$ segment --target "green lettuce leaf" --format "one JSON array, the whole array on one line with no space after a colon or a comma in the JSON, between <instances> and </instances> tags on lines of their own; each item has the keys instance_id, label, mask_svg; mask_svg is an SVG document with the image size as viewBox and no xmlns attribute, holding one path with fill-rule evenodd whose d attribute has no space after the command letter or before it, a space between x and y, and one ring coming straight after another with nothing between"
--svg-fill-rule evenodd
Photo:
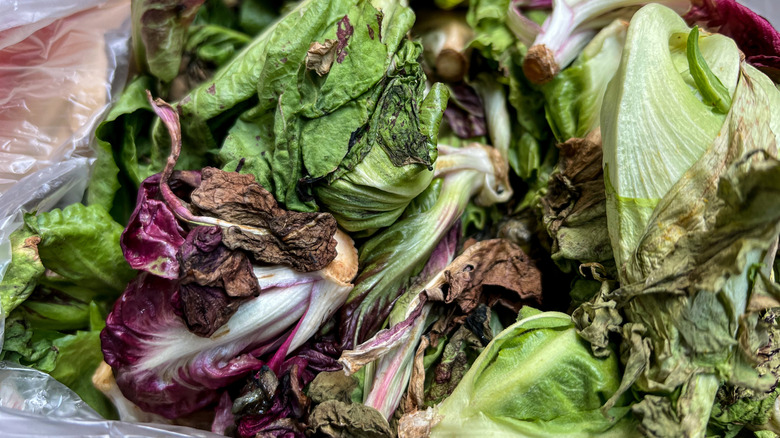
<instances>
[{"instance_id":1,"label":"green lettuce leaf","mask_svg":"<svg viewBox=\"0 0 780 438\"><path fill-rule=\"evenodd\" d=\"M117 224L103 208L96 205L87 207L81 204L73 204L63 209L58 209L36 215L29 214L25 216L26 227L42 239L37 248L41 262L51 273L40 279L41 283L56 288L67 288L74 286L96 296L118 296L135 274L125 260L118 241L123 229L121 225Z\"/></svg>"},{"instance_id":2,"label":"green lettuce leaf","mask_svg":"<svg viewBox=\"0 0 780 438\"><path fill-rule=\"evenodd\" d=\"M0 315L8 315L31 295L37 285L39 277L44 273L44 267L38 254L38 245L41 239L29 230L23 228L11 234L10 238L11 246L11 262L5 274L0 281Z\"/></svg>"},{"instance_id":3,"label":"green lettuce leaf","mask_svg":"<svg viewBox=\"0 0 780 438\"><path fill-rule=\"evenodd\" d=\"M554 77L553 80L541 87L545 97L545 114L554 135L558 142L564 142L571 138L582 138L598 126L601 108L607 86L617 70L620 62L623 46L625 42L628 23L622 20L617 20L601 30L583 50L573 64Z\"/></svg>"},{"instance_id":4,"label":"green lettuce leaf","mask_svg":"<svg viewBox=\"0 0 780 438\"><path fill-rule=\"evenodd\" d=\"M435 411L440 420L431 430L431 436L472 436L476 435L581 437L594 436L636 436L635 424L630 416L626 397L606 416L600 411L601 404L619 388L620 372L617 359L613 356L603 359L593 356L587 344L578 336L568 315L555 312L539 312L525 307L518 321L497 335L479 356L450 396L443 401Z\"/></svg>"}]
</instances>

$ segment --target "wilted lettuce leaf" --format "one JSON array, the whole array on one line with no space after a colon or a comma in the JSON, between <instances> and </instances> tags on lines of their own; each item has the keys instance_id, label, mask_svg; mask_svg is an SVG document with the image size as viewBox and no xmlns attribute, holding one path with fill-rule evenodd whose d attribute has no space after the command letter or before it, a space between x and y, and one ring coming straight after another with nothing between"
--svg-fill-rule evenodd
<instances>
[{"instance_id":1,"label":"wilted lettuce leaf","mask_svg":"<svg viewBox=\"0 0 780 438\"><path fill-rule=\"evenodd\" d=\"M205 0L136 0L132 2L133 48L138 65L156 77L165 82L170 82L178 75L180 64L189 26L195 18L198 10Z\"/></svg>"},{"instance_id":2,"label":"wilted lettuce leaf","mask_svg":"<svg viewBox=\"0 0 780 438\"><path fill-rule=\"evenodd\" d=\"M552 240L551 257L564 272L569 272L581 263L606 262L612 260L612 252L607 225L606 204L602 166L602 153L600 131L592 131L586 138L572 138L563 143L558 144L559 158L557 169L549 178L546 195L541 199L543 216L542 221ZM560 80L568 70L564 70L554 81Z\"/></svg>"},{"instance_id":3,"label":"wilted lettuce leaf","mask_svg":"<svg viewBox=\"0 0 780 438\"><path fill-rule=\"evenodd\" d=\"M644 396L632 409L640 417L642 430L655 436L697 435L704 432L718 388L725 382L764 392L778 382L776 378L755 371L755 364L739 358L755 356L755 352L740 343L740 327L751 314L762 309L747 306L756 294L756 273L766 276L775 256L775 242L780 232L780 211L776 197L780 192L780 163L777 159L776 102L780 93L769 78L743 62L730 109L717 135L698 160L676 180L648 218L646 228L639 234L635 251L623 266L621 287L613 292L602 290L596 298L592 321L599 321L606 330L581 331L596 346L604 345L611 331L619 332L623 337L622 355L626 368L619 393L629 389L656 394Z\"/></svg>"},{"instance_id":4,"label":"wilted lettuce leaf","mask_svg":"<svg viewBox=\"0 0 780 438\"><path fill-rule=\"evenodd\" d=\"M686 170L704 153L721 129L725 116L716 112L701 100L689 71L686 53L686 43L690 30L674 11L662 5L650 4L639 10L632 18L618 70L607 88L601 115L608 222L613 251L619 269L628 262L655 206ZM734 93L739 73L739 52L732 39L714 34L700 37L701 53L712 71L716 73L730 93ZM628 280L620 273L621 282Z\"/></svg>"}]
</instances>

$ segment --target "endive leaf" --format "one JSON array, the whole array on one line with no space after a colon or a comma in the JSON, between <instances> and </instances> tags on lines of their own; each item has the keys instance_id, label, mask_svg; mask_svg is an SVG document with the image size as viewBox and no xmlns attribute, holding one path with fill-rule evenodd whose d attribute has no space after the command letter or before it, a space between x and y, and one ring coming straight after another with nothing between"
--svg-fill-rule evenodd
<instances>
[{"instance_id":1,"label":"endive leaf","mask_svg":"<svg viewBox=\"0 0 780 438\"><path fill-rule=\"evenodd\" d=\"M715 138L723 123L725 115L714 112L710 106L701 100L688 69L686 53L686 38L690 30L674 11L661 5L651 4L637 12L631 22L618 71L607 89L601 116L608 220L611 242L618 267L622 266L631 255L657 203L680 177L703 153ZM701 55L732 95L735 88L739 70L740 55L735 43L729 38L716 34L700 38Z\"/></svg>"}]
</instances>

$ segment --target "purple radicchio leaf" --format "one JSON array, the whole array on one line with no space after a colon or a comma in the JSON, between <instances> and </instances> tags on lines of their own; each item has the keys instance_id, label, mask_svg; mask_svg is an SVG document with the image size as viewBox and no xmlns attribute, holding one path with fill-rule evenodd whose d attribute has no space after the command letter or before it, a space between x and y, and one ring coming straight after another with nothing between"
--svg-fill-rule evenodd
<instances>
[{"instance_id":1,"label":"purple radicchio leaf","mask_svg":"<svg viewBox=\"0 0 780 438\"><path fill-rule=\"evenodd\" d=\"M713 32L717 32L733 38L742 52L746 55L746 61L761 70L776 82L780 80L780 33L764 18L734 0L693 0L691 8L683 18L691 25L698 24Z\"/></svg>"},{"instance_id":2,"label":"purple radicchio leaf","mask_svg":"<svg viewBox=\"0 0 780 438\"><path fill-rule=\"evenodd\" d=\"M230 318L209 337L199 337L188 329L175 302L182 304L178 282L142 273L130 284L109 315L101 339L105 360L113 369L119 387L127 398L143 409L172 419L192 413L216 402L223 388L265 365L277 374L283 369L288 352L301 347L344 302L353 285L331 277L331 270L303 273L281 266L253 268L262 292L256 297L247 298ZM341 249L344 258L357 257L352 246L353 255ZM337 265L344 261L340 258L332 262ZM270 354L268 361L257 359Z\"/></svg>"},{"instance_id":3,"label":"purple radicchio leaf","mask_svg":"<svg viewBox=\"0 0 780 438\"><path fill-rule=\"evenodd\" d=\"M159 189L161 174L156 174L144 180L139 189L135 208L129 220L128 226L123 232L120 241L124 256L133 269L144 271L164 278L175 279L179 277L179 263L176 256L179 248L184 242L187 233L179 224L172 211L162 199ZM180 197L188 197L194 186L200 184L200 173L196 171L174 172L170 184Z\"/></svg>"},{"instance_id":4,"label":"purple radicchio leaf","mask_svg":"<svg viewBox=\"0 0 780 438\"><path fill-rule=\"evenodd\" d=\"M464 83L450 84L451 97L444 114L450 127L457 136L461 138L471 138L486 135L487 129L483 103L473 88Z\"/></svg>"},{"instance_id":5,"label":"purple radicchio leaf","mask_svg":"<svg viewBox=\"0 0 780 438\"><path fill-rule=\"evenodd\" d=\"M302 422L308 414L311 401L301 390L320 372L339 371L341 367L333 356L318 350L318 346L324 343L312 340L294 355L286 360L281 366L278 381L271 368L265 367L253 375L243 390L241 396L234 401L232 413L240 417L238 424L238 436L244 438L263 436L304 437ZM327 344L335 344L335 340Z\"/></svg>"},{"instance_id":6,"label":"purple radicchio leaf","mask_svg":"<svg viewBox=\"0 0 780 438\"><path fill-rule=\"evenodd\" d=\"M168 418L176 418L199 410L217 401L220 394L216 391L253 370L260 368L264 363L249 355L240 354L244 346L240 344L225 346L221 349L199 349L192 343L198 338L188 330L181 318L177 315L171 302L177 287L177 282L142 273L129 284L125 292L116 303L106 322L106 327L100 335L105 361L113 368L117 384L127 398L144 410L162 415Z\"/></svg>"}]
</instances>

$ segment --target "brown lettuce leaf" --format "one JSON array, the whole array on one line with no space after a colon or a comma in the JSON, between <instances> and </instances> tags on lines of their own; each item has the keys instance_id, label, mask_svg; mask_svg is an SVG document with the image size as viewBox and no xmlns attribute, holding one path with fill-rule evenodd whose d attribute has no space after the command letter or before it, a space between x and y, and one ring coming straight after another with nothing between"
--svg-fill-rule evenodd
<instances>
[{"instance_id":1,"label":"brown lettuce leaf","mask_svg":"<svg viewBox=\"0 0 780 438\"><path fill-rule=\"evenodd\" d=\"M254 176L207 167L203 169L201 185L192 193L192 204L199 209L224 221L245 226L226 227L222 238L224 244L231 249L242 249L250 253L256 261L263 263L287 265L304 272L322 269L336 257L336 242L333 238L337 228L336 220L328 213L305 213L289 211L280 208L271 193L255 182Z\"/></svg>"},{"instance_id":2,"label":"brown lettuce leaf","mask_svg":"<svg viewBox=\"0 0 780 438\"><path fill-rule=\"evenodd\" d=\"M543 209L543 221L548 233L553 240L552 257L562 270L569 272L574 264L593 262L603 262L612 259L612 252L607 228L605 187L603 178L601 136L600 131L597 129L584 138L573 138L559 145L559 157L558 170L549 178L547 195L541 200Z\"/></svg>"},{"instance_id":3,"label":"brown lettuce leaf","mask_svg":"<svg viewBox=\"0 0 780 438\"><path fill-rule=\"evenodd\" d=\"M542 300L541 287L541 273L519 246L505 239L492 239L479 242L469 247L448 266L426 290L427 297L433 301L443 301L447 303L455 303L463 313L469 313L483 302L491 307L496 304L500 304L516 312L525 304L540 305Z\"/></svg>"},{"instance_id":4,"label":"brown lettuce leaf","mask_svg":"<svg viewBox=\"0 0 780 438\"><path fill-rule=\"evenodd\" d=\"M183 284L195 283L202 286L208 286L224 288L226 294L231 297L245 297L258 295L260 291L257 279L254 275L252 265L246 254L241 251L229 250L222 242L222 230L218 227L196 227L189 234L179 251L181 271L180 279Z\"/></svg>"},{"instance_id":5,"label":"brown lettuce leaf","mask_svg":"<svg viewBox=\"0 0 780 438\"><path fill-rule=\"evenodd\" d=\"M310 415L308 431L315 436L336 438L346 437L385 438L393 435L388 422L377 409L361 404L348 404L335 400L330 400L316 406Z\"/></svg>"}]
</instances>

